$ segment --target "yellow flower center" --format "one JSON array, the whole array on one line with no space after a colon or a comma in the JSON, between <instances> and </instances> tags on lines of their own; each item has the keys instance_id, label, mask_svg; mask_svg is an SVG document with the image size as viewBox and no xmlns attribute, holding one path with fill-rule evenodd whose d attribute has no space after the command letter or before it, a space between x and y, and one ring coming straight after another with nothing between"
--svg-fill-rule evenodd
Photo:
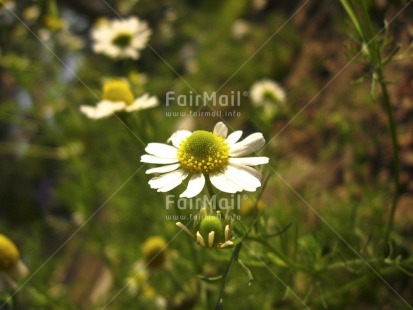
<instances>
[{"instance_id":1,"label":"yellow flower center","mask_svg":"<svg viewBox=\"0 0 413 310\"><path fill-rule=\"evenodd\" d=\"M112 43L117 46L121 48L125 48L125 47L129 46L132 40L132 37L130 33L120 33L115 37L113 38Z\"/></svg>"},{"instance_id":2,"label":"yellow flower center","mask_svg":"<svg viewBox=\"0 0 413 310\"><path fill-rule=\"evenodd\" d=\"M226 141L222 137L210 132L200 130L195 132L182 142L178 150L178 160L184 170L193 173L204 173L202 174L218 172L223 170L227 167L229 160L229 147Z\"/></svg>"},{"instance_id":3,"label":"yellow flower center","mask_svg":"<svg viewBox=\"0 0 413 310\"><path fill-rule=\"evenodd\" d=\"M18 261L20 256L19 252L17 248L12 241L5 236L1 234L0 235L0 271L6 271L12 268Z\"/></svg>"},{"instance_id":4,"label":"yellow flower center","mask_svg":"<svg viewBox=\"0 0 413 310\"><path fill-rule=\"evenodd\" d=\"M166 260L166 252L167 244L163 237L157 236L153 236L146 240L142 247L142 251L145 263L148 267L153 268L162 267Z\"/></svg>"},{"instance_id":5,"label":"yellow flower center","mask_svg":"<svg viewBox=\"0 0 413 310\"><path fill-rule=\"evenodd\" d=\"M103 88L103 99L106 100L113 102L124 102L128 105L132 103L134 101L134 97L128 82L118 79L120 80L109 80L104 83Z\"/></svg>"}]
</instances>

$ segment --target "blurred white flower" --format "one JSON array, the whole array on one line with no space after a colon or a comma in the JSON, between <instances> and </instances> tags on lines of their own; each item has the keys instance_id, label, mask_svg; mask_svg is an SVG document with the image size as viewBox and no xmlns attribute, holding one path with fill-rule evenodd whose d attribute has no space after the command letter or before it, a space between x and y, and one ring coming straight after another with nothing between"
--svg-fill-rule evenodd
<instances>
[{"instance_id":1,"label":"blurred white flower","mask_svg":"<svg viewBox=\"0 0 413 310\"><path fill-rule=\"evenodd\" d=\"M253 0L252 3L253 12L254 11L261 11L267 4L268 0Z\"/></svg>"},{"instance_id":2,"label":"blurred white flower","mask_svg":"<svg viewBox=\"0 0 413 310\"><path fill-rule=\"evenodd\" d=\"M142 299L151 304L150 309L167 309L167 302L165 298L159 294L159 292L152 286L148 283L151 274L148 272L147 267L143 261L137 261L133 266L129 276L126 280L127 282L127 288L131 296L136 296L140 299Z\"/></svg>"},{"instance_id":3,"label":"blurred white flower","mask_svg":"<svg viewBox=\"0 0 413 310\"><path fill-rule=\"evenodd\" d=\"M51 31L48 29L44 28L40 28L38 31L38 35L42 42L48 41L51 37Z\"/></svg>"},{"instance_id":4,"label":"blurred white flower","mask_svg":"<svg viewBox=\"0 0 413 310\"><path fill-rule=\"evenodd\" d=\"M38 5L33 5L26 7L22 12L22 16L26 23L31 23L38 19L38 18L40 14L40 10ZM11 2L9 0L7 3L6 4Z\"/></svg>"},{"instance_id":5,"label":"blurred white flower","mask_svg":"<svg viewBox=\"0 0 413 310\"><path fill-rule=\"evenodd\" d=\"M98 102L96 106L88 106L82 105L79 110L91 119L98 119L110 116L116 112L122 111L131 112L151 108L158 105L158 99L153 96L151 97L146 93L135 99L128 82L121 79L115 79L104 81L103 90L102 101Z\"/></svg>"},{"instance_id":6,"label":"blurred white flower","mask_svg":"<svg viewBox=\"0 0 413 310\"><path fill-rule=\"evenodd\" d=\"M241 39L245 37L250 31L250 25L247 21L239 19L239 20L234 21L231 31L234 38L239 39Z\"/></svg>"},{"instance_id":7,"label":"blurred white flower","mask_svg":"<svg viewBox=\"0 0 413 310\"><path fill-rule=\"evenodd\" d=\"M167 301L164 297L160 296L157 296L154 301L154 305L156 309L168 309L168 305Z\"/></svg>"},{"instance_id":8,"label":"blurred white flower","mask_svg":"<svg viewBox=\"0 0 413 310\"><path fill-rule=\"evenodd\" d=\"M229 193L235 193L243 190L253 192L261 185L261 176L252 166L267 164L269 161L268 157L239 157L255 152L264 146L265 140L261 133L255 133L238 142L242 135L242 131L236 131L227 136L228 128L224 123L220 122L215 125L213 132L199 130L192 132L185 130L180 130L174 133L168 140L172 145L157 143L149 143L145 150L148 154L141 156L141 162L155 164L163 164L164 166L147 170L147 174L157 173L162 175L152 178L149 182L150 186L160 192L167 192L181 184L183 180L190 176L187 189L179 196L189 198L199 195L205 184L207 175L212 184L221 191Z\"/></svg>"},{"instance_id":9,"label":"blurred white flower","mask_svg":"<svg viewBox=\"0 0 413 310\"><path fill-rule=\"evenodd\" d=\"M250 91L250 97L252 102L255 106L260 107L268 105L281 104L285 103L286 97L286 93L284 89L277 83L273 81L269 80L262 80L257 82L256 82L251 86Z\"/></svg>"},{"instance_id":10,"label":"blurred white flower","mask_svg":"<svg viewBox=\"0 0 413 310\"><path fill-rule=\"evenodd\" d=\"M164 307L166 302L163 297L161 297L155 289L148 283L151 275L147 267L148 267L146 263L142 260L138 260L138 261L134 263L128 277L126 278L129 294L134 295L139 295L140 298L151 300L157 305Z\"/></svg>"},{"instance_id":11,"label":"blurred white flower","mask_svg":"<svg viewBox=\"0 0 413 310\"><path fill-rule=\"evenodd\" d=\"M128 290L131 295L135 295L140 291L142 287L146 285L149 277L149 274L143 261L139 261L134 264L129 277L125 280L127 280Z\"/></svg>"},{"instance_id":12,"label":"blurred white flower","mask_svg":"<svg viewBox=\"0 0 413 310\"><path fill-rule=\"evenodd\" d=\"M119 59L129 58L134 59L138 59L140 55L139 51L145 47L149 39L151 32L146 22L140 20L136 17L130 17L126 19L101 22L92 31L91 36L94 41L93 48L92 46L94 52L106 55L112 58Z\"/></svg>"}]
</instances>

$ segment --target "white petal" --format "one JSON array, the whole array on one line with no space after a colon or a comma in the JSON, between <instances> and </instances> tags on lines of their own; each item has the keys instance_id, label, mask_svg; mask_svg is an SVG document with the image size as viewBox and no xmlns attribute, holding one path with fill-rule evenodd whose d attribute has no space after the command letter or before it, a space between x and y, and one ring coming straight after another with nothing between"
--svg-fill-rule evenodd
<instances>
[{"instance_id":1,"label":"white petal","mask_svg":"<svg viewBox=\"0 0 413 310\"><path fill-rule=\"evenodd\" d=\"M202 190L205 184L205 178L203 174L195 174L190 178L187 189L180 195L180 198L191 198L199 194Z\"/></svg>"},{"instance_id":2,"label":"white petal","mask_svg":"<svg viewBox=\"0 0 413 310\"><path fill-rule=\"evenodd\" d=\"M240 186L245 190L247 191L254 192L257 188L261 186L261 184L260 180L251 174L246 170L243 169L242 166L236 167L229 165L225 171L224 174L229 180L236 184Z\"/></svg>"},{"instance_id":3,"label":"white petal","mask_svg":"<svg viewBox=\"0 0 413 310\"><path fill-rule=\"evenodd\" d=\"M184 173L184 174L180 176L180 177L176 179L172 182L157 190L159 192L166 192L171 190L181 184L184 179L188 176L188 173Z\"/></svg>"},{"instance_id":4,"label":"white petal","mask_svg":"<svg viewBox=\"0 0 413 310\"><path fill-rule=\"evenodd\" d=\"M184 130L179 130L172 134L172 136L167 140L168 144L170 141L175 147L179 148L181 142L192 134L190 131Z\"/></svg>"},{"instance_id":5,"label":"white petal","mask_svg":"<svg viewBox=\"0 0 413 310\"><path fill-rule=\"evenodd\" d=\"M211 231L208 236L208 245L209 247L213 247L214 241L215 232L213 231Z\"/></svg>"},{"instance_id":6,"label":"white petal","mask_svg":"<svg viewBox=\"0 0 413 310\"><path fill-rule=\"evenodd\" d=\"M209 177L212 184L218 189L224 192L229 193L235 193L239 191L242 191L243 189L242 187L230 181L224 174L220 173L215 173L217 174L210 174Z\"/></svg>"},{"instance_id":7,"label":"white petal","mask_svg":"<svg viewBox=\"0 0 413 310\"><path fill-rule=\"evenodd\" d=\"M155 164L170 164L177 163L178 161L178 159L170 158L164 158L158 157L151 155L146 155L146 154L141 156L141 162Z\"/></svg>"},{"instance_id":8,"label":"white petal","mask_svg":"<svg viewBox=\"0 0 413 310\"><path fill-rule=\"evenodd\" d=\"M121 101L117 102L105 100L103 100L99 102L98 103L96 106L98 109L109 109L113 111L117 111L121 110L125 107L125 103Z\"/></svg>"},{"instance_id":9,"label":"white petal","mask_svg":"<svg viewBox=\"0 0 413 310\"><path fill-rule=\"evenodd\" d=\"M166 144L158 143L149 143L145 149L146 152L152 155L163 158L172 158L177 159L177 148L174 147Z\"/></svg>"},{"instance_id":10,"label":"white petal","mask_svg":"<svg viewBox=\"0 0 413 310\"><path fill-rule=\"evenodd\" d=\"M226 225L225 228L225 240L227 241L231 238L230 234L230 230L229 225Z\"/></svg>"},{"instance_id":11,"label":"white petal","mask_svg":"<svg viewBox=\"0 0 413 310\"><path fill-rule=\"evenodd\" d=\"M215 126L213 132L213 133L218 135L224 138L226 138L228 131L228 129L226 125L222 122L218 122Z\"/></svg>"},{"instance_id":12,"label":"white petal","mask_svg":"<svg viewBox=\"0 0 413 310\"><path fill-rule=\"evenodd\" d=\"M95 107L91 106L82 106L80 107L80 111L86 115L88 117L93 119L97 119L107 117L111 115L115 112L123 109L125 105L123 102L119 102L101 101Z\"/></svg>"},{"instance_id":13,"label":"white petal","mask_svg":"<svg viewBox=\"0 0 413 310\"><path fill-rule=\"evenodd\" d=\"M175 224L179 227L191 237L193 238L193 235L185 225L180 222L178 222Z\"/></svg>"},{"instance_id":14,"label":"white petal","mask_svg":"<svg viewBox=\"0 0 413 310\"><path fill-rule=\"evenodd\" d=\"M125 107L125 110L128 112L134 111L151 108L156 106L159 104L158 100L155 96L149 97L149 94L145 94L135 100L131 105ZM135 58L131 56L133 55L128 55L132 58ZM131 51L135 52L135 49Z\"/></svg>"},{"instance_id":15,"label":"white petal","mask_svg":"<svg viewBox=\"0 0 413 310\"><path fill-rule=\"evenodd\" d=\"M230 163L231 166L237 168L237 169L241 169L252 175L254 177L260 181L261 181L262 177L262 176L255 168L244 165L240 165L232 163Z\"/></svg>"},{"instance_id":16,"label":"white petal","mask_svg":"<svg viewBox=\"0 0 413 310\"><path fill-rule=\"evenodd\" d=\"M153 178L148 182L151 187L151 188L160 189L167 186L174 185L172 188L178 186L187 175L188 174L181 169L180 169L162 175L158 177Z\"/></svg>"},{"instance_id":17,"label":"white petal","mask_svg":"<svg viewBox=\"0 0 413 310\"><path fill-rule=\"evenodd\" d=\"M205 244L202 236L198 230L196 234L197 241L201 246L205 247Z\"/></svg>"},{"instance_id":18,"label":"white petal","mask_svg":"<svg viewBox=\"0 0 413 310\"><path fill-rule=\"evenodd\" d=\"M267 157L241 157L239 158L230 158L229 161L231 163L242 165L246 165L251 166L260 165L269 163L269 158Z\"/></svg>"},{"instance_id":19,"label":"white petal","mask_svg":"<svg viewBox=\"0 0 413 310\"><path fill-rule=\"evenodd\" d=\"M231 241L227 241L223 243L218 247L223 248L231 247L233 246L233 242Z\"/></svg>"},{"instance_id":20,"label":"white petal","mask_svg":"<svg viewBox=\"0 0 413 310\"><path fill-rule=\"evenodd\" d=\"M102 51L100 52L108 56L113 58L117 58L121 54L121 50L116 46L110 45L105 45L101 47Z\"/></svg>"},{"instance_id":21,"label":"white petal","mask_svg":"<svg viewBox=\"0 0 413 310\"><path fill-rule=\"evenodd\" d=\"M236 157L245 155L256 151L263 147L265 144L265 140L262 134L260 133L255 133L250 135L243 140L235 144L230 147L230 155Z\"/></svg>"},{"instance_id":22,"label":"white petal","mask_svg":"<svg viewBox=\"0 0 413 310\"><path fill-rule=\"evenodd\" d=\"M119 49L119 53L117 56L120 58L128 58L137 59L139 54L137 51L129 46L127 47L121 48Z\"/></svg>"},{"instance_id":23,"label":"white petal","mask_svg":"<svg viewBox=\"0 0 413 310\"><path fill-rule=\"evenodd\" d=\"M165 173L170 172L179 168L180 166L180 164L178 163L176 164L168 165L155 168L150 169L145 172L146 174L159 173Z\"/></svg>"},{"instance_id":24,"label":"white petal","mask_svg":"<svg viewBox=\"0 0 413 310\"><path fill-rule=\"evenodd\" d=\"M84 114L89 118L93 119L97 119L100 118L104 117L106 117L102 115L99 117L99 116L95 107L82 105L81 107L80 105L80 111ZM112 114L113 113L108 113L106 116L108 116Z\"/></svg>"},{"instance_id":25,"label":"white petal","mask_svg":"<svg viewBox=\"0 0 413 310\"><path fill-rule=\"evenodd\" d=\"M236 131L232 133L227 137L226 141L230 146L236 143L241 137L243 132L241 131Z\"/></svg>"}]
</instances>

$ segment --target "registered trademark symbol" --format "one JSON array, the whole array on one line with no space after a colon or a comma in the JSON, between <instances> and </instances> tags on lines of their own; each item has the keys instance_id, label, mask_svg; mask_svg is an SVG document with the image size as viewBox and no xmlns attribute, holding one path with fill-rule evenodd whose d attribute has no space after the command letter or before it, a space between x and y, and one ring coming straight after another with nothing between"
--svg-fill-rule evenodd
<instances>
[{"instance_id":1,"label":"registered trademark symbol","mask_svg":"<svg viewBox=\"0 0 413 310\"><path fill-rule=\"evenodd\" d=\"M244 91L243 94L244 97L247 97L248 95L248 91Z\"/></svg>"}]
</instances>

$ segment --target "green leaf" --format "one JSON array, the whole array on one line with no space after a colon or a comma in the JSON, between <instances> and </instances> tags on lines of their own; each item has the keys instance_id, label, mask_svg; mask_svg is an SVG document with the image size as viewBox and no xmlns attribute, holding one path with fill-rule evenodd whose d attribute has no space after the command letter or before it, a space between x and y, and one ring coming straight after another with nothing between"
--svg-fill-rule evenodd
<instances>
[{"instance_id":1,"label":"green leaf","mask_svg":"<svg viewBox=\"0 0 413 310\"><path fill-rule=\"evenodd\" d=\"M272 253L268 253L268 257L272 262L278 266L284 267L288 267L287 263L278 256L276 256L276 255Z\"/></svg>"},{"instance_id":2,"label":"green leaf","mask_svg":"<svg viewBox=\"0 0 413 310\"><path fill-rule=\"evenodd\" d=\"M209 283L213 283L221 279L222 279L223 276L221 275L214 277L207 277L200 275L196 276L201 280Z\"/></svg>"}]
</instances>

